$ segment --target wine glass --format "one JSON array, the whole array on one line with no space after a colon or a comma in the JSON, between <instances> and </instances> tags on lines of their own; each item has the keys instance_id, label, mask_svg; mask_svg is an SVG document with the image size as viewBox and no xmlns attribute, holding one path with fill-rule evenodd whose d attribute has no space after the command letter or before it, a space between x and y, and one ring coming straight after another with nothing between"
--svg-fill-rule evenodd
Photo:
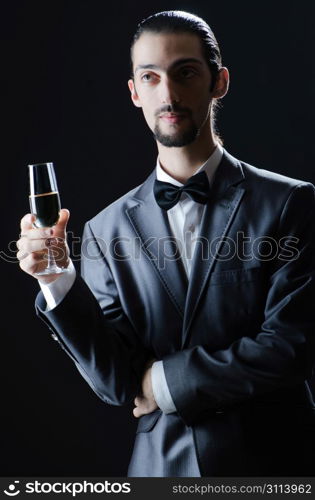
<instances>
[{"instance_id":1,"label":"wine glass","mask_svg":"<svg viewBox=\"0 0 315 500\"><path fill-rule=\"evenodd\" d=\"M29 179L30 193L29 197L31 213L37 217L33 224L35 227L52 227L58 222L60 209L60 200L53 163L40 163L29 165ZM47 260L47 265L44 270L36 273L37 276L56 274L67 272L67 268L59 267L56 263L53 250L48 245Z\"/></svg>"}]
</instances>

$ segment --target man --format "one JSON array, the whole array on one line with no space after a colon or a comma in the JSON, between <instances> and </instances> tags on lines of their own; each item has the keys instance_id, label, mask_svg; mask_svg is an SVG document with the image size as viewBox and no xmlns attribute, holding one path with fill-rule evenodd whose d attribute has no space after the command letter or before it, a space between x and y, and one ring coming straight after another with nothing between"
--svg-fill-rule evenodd
<instances>
[{"instance_id":1,"label":"man","mask_svg":"<svg viewBox=\"0 0 315 500\"><path fill-rule=\"evenodd\" d=\"M60 253L59 262L70 270L62 276L40 277L41 292L36 301L37 313L53 332L54 337L73 360L83 376L103 401L117 406L135 400L134 414L139 420L133 453L128 472L128 476L152 476L313 475L315 439L315 408L307 381L311 377L314 354L314 208L314 187L310 184L253 167L232 157L224 148L214 129L214 106L228 91L229 73L222 65L218 44L208 25L198 17L180 11L167 11L151 16L139 25L131 49L133 76L128 82L133 103L142 109L145 119L155 138L158 150L157 166L144 182L108 207L86 224L83 236L81 278L74 271L65 242L65 229L70 212L62 209L59 223L52 229L32 228L33 217L29 214L22 219L18 255L22 269L32 275L45 266L47 239L51 236Z\"/></svg>"}]
</instances>

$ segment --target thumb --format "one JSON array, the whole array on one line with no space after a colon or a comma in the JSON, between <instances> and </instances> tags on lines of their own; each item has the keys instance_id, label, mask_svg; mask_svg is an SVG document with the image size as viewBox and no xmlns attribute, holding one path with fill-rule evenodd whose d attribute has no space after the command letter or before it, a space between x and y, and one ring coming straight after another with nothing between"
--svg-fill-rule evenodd
<instances>
[{"instance_id":1,"label":"thumb","mask_svg":"<svg viewBox=\"0 0 315 500\"><path fill-rule=\"evenodd\" d=\"M61 232L65 232L70 215L70 211L67 209L64 208L60 210L60 214L58 222L56 226L56 230L58 227L58 233Z\"/></svg>"}]
</instances>

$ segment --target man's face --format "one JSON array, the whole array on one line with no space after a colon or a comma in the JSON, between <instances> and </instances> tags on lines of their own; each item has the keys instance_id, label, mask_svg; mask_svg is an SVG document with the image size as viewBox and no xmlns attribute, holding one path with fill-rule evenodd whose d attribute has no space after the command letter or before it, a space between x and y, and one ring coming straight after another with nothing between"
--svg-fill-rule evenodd
<instances>
[{"instance_id":1,"label":"man's face","mask_svg":"<svg viewBox=\"0 0 315 500\"><path fill-rule=\"evenodd\" d=\"M134 45L133 56L134 82L129 80L128 85L135 105L142 108L147 124L154 134L156 140L168 147L181 147L194 141L208 121L210 110L210 99L211 74L202 52L201 43L197 35L189 34L165 34L143 33Z\"/></svg>"}]
</instances>

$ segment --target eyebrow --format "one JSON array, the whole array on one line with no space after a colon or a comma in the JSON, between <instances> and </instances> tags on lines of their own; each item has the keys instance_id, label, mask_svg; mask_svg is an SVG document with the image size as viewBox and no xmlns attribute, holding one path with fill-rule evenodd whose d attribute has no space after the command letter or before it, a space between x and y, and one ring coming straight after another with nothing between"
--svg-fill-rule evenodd
<instances>
[{"instance_id":1,"label":"eyebrow","mask_svg":"<svg viewBox=\"0 0 315 500\"><path fill-rule=\"evenodd\" d=\"M179 66L186 63L196 63L200 65L203 65L202 61L196 58L183 58L179 59L170 65L169 69L174 69ZM158 66L153 64L145 64L143 65L138 65L135 70L135 74L138 70L143 69L154 69L159 70L162 68Z\"/></svg>"}]
</instances>

